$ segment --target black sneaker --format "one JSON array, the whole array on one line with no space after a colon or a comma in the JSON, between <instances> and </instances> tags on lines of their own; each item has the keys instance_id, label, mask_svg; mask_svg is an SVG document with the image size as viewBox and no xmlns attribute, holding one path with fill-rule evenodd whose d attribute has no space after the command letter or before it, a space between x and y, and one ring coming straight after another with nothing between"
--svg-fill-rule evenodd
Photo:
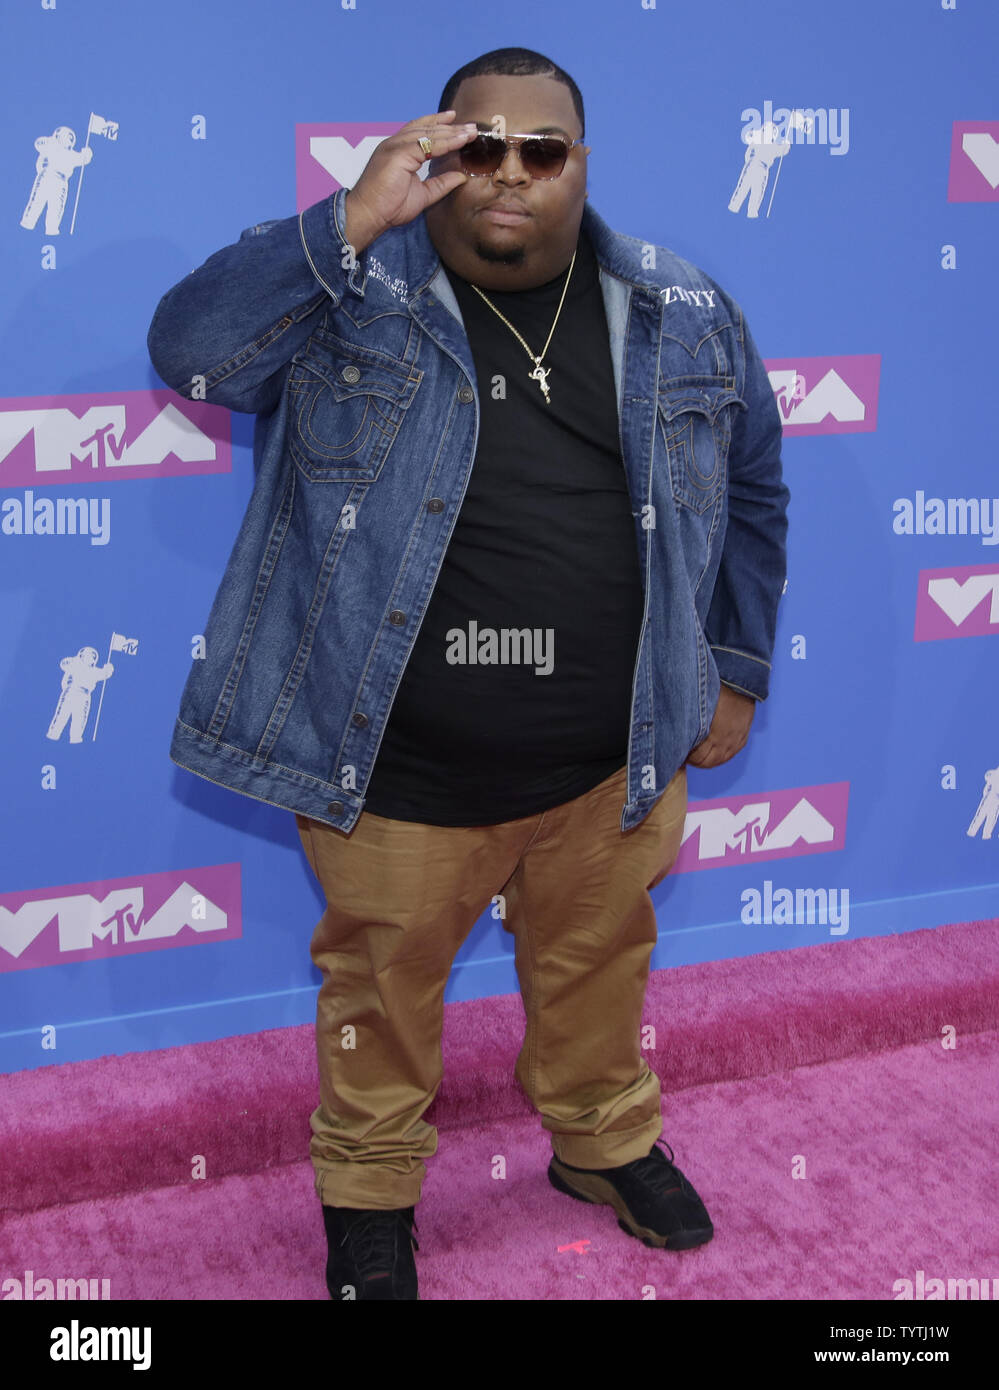
<instances>
[{"instance_id":1,"label":"black sneaker","mask_svg":"<svg viewBox=\"0 0 999 1390\"><path fill-rule=\"evenodd\" d=\"M646 1157L613 1168L590 1170L574 1167L553 1157L549 1167L549 1180L556 1189L579 1200L612 1206L617 1213L619 1226L629 1234L641 1239L646 1246L686 1251L711 1240L715 1231L703 1202L689 1181L673 1162L674 1154L669 1145L669 1161L658 1145L665 1140L658 1140Z\"/></svg>"},{"instance_id":2,"label":"black sneaker","mask_svg":"<svg viewBox=\"0 0 999 1390\"><path fill-rule=\"evenodd\" d=\"M326 1271L326 1281L332 1300L343 1301L351 1299L418 1300L418 1285L413 1248L420 1248L412 1230L417 1229L414 1217L415 1208L370 1210L322 1206L329 1249Z\"/></svg>"}]
</instances>

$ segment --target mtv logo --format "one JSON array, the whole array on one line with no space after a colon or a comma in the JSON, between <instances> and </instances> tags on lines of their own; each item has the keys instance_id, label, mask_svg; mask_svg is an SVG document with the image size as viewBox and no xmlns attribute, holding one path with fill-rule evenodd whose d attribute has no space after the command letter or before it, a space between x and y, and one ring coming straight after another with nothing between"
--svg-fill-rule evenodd
<instances>
[{"instance_id":1,"label":"mtv logo","mask_svg":"<svg viewBox=\"0 0 999 1390\"><path fill-rule=\"evenodd\" d=\"M351 123L321 123L297 124L295 128L295 145L297 213L326 198L342 187L350 189L356 185L374 150L380 142L400 129L403 122L355 122ZM424 164L418 173L421 178L427 177L428 165Z\"/></svg>"},{"instance_id":2,"label":"mtv logo","mask_svg":"<svg viewBox=\"0 0 999 1390\"><path fill-rule=\"evenodd\" d=\"M948 186L948 202L999 202L999 122L957 121L953 123Z\"/></svg>"},{"instance_id":3,"label":"mtv logo","mask_svg":"<svg viewBox=\"0 0 999 1390\"><path fill-rule=\"evenodd\" d=\"M241 867L238 863L142 875L138 878L110 880L0 895L0 972L32 968L173 947L186 947L200 940L234 939L241 936Z\"/></svg>"},{"instance_id":4,"label":"mtv logo","mask_svg":"<svg viewBox=\"0 0 999 1390\"><path fill-rule=\"evenodd\" d=\"M786 789L695 803L688 807L680 850L672 872L679 873L736 863L798 856L842 848L845 843L849 782Z\"/></svg>"},{"instance_id":5,"label":"mtv logo","mask_svg":"<svg viewBox=\"0 0 999 1390\"><path fill-rule=\"evenodd\" d=\"M989 565L923 570L919 574L914 641L922 641L999 634L999 565Z\"/></svg>"},{"instance_id":6,"label":"mtv logo","mask_svg":"<svg viewBox=\"0 0 999 1390\"><path fill-rule=\"evenodd\" d=\"M849 356L766 360L765 364L781 415L785 436L875 431L876 427L881 355Z\"/></svg>"},{"instance_id":7,"label":"mtv logo","mask_svg":"<svg viewBox=\"0 0 999 1390\"><path fill-rule=\"evenodd\" d=\"M90 483L118 479L210 474L231 471L231 422L228 410L200 401L188 401L167 390L0 399L0 486L57 485L78 481Z\"/></svg>"}]
</instances>

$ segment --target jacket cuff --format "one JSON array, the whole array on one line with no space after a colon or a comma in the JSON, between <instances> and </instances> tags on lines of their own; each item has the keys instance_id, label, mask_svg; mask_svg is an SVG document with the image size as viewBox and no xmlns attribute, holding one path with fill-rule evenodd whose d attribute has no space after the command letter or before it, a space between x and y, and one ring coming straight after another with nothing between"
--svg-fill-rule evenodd
<instances>
[{"instance_id":1,"label":"jacket cuff","mask_svg":"<svg viewBox=\"0 0 999 1390\"><path fill-rule=\"evenodd\" d=\"M765 700L769 693L770 664L752 656L725 647L711 646L710 649L718 671L721 683L760 701Z\"/></svg>"},{"instance_id":2,"label":"jacket cuff","mask_svg":"<svg viewBox=\"0 0 999 1390\"><path fill-rule=\"evenodd\" d=\"M329 293L335 304L339 304L347 287L363 299L366 272L363 267L364 252L356 256L353 268L347 271L349 247L345 236L345 200L348 189L341 188L326 198L303 210L299 215L300 232L304 251L317 279Z\"/></svg>"}]
</instances>

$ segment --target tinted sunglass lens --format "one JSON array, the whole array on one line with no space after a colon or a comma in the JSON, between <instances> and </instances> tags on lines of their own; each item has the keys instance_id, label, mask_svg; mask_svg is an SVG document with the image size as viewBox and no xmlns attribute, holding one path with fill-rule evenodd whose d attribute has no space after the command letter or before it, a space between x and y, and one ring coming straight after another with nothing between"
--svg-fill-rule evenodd
<instances>
[{"instance_id":1,"label":"tinted sunglass lens","mask_svg":"<svg viewBox=\"0 0 999 1390\"><path fill-rule=\"evenodd\" d=\"M506 152L506 143L492 137L480 135L461 148L461 160L467 172L474 174L491 174L498 169Z\"/></svg>"},{"instance_id":2,"label":"tinted sunglass lens","mask_svg":"<svg viewBox=\"0 0 999 1390\"><path fill-rule=\"evenodd\" d=\"M532 177L551 178L560 174L566 161L567 153L565 145L560 140L542 139L525 141L521 147L520 154L526 170Z\"/></svg>"}]
</instances>

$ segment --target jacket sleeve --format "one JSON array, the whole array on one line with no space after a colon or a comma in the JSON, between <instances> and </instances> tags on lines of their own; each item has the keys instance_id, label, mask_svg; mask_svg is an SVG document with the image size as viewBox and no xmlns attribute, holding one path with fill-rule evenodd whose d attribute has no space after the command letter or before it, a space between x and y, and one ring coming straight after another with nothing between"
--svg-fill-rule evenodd
<instances>
[{"instance_id":1,"label":"jacket sleeve","mask_svg":"<svg viewBox=\"0 0 999 1390\"><path fill-rule=\"evenodd\" d=\"M218 251L161 297L146 337L150 360L163 381L180 395L250 413L272 410L280 397L286 366L311 335L331 303L335 308L349 290L359 294L363 271L359 260L353 264L344 234L346 189L341 189L295 216L263 223L244 231L237 242Z\"/></svg>"},{"instance_id":2,"label":"jacket sleeve","mask_svg":"<svg viewBox=\"0 0 999 1390\"><path fill-rule=\"evenodd\" d=\"M781 457L782 423L768 375L738 305L727 299L744 352L744 377L741 394L747 408L736 407L730 443L726 533L720 565L704 629L722 683L762 701L768 696L778 608L786 577L787 506L791 495L783 481Z\"/></svg>"}]
</instances>

